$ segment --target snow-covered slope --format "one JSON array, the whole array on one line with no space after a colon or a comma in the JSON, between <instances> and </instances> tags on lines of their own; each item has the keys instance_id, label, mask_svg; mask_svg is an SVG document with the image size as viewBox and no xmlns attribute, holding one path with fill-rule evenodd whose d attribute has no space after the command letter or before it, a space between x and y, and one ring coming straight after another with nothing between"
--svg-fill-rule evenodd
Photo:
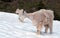
<instances>
[{"instance_id":1,"label":"snow-covered slope","mask_svg":"<svg viewBox=\"0 0 60 38\"><path fill-rule=\"evenodd\" d=\"M54 22L53 25L53 34L48 34L50 33L45 34L44 32L44 28L43 27L41 35L37 36L36 33L36 27L32 25L31 19L30 21L27 17L24 21L25 21L25 23L21 23L18 19L18 15L10 13L0 12L0 38L60 38L60 21L56 21L56 20L52 22Z\"/></svg>"}]
</instances>

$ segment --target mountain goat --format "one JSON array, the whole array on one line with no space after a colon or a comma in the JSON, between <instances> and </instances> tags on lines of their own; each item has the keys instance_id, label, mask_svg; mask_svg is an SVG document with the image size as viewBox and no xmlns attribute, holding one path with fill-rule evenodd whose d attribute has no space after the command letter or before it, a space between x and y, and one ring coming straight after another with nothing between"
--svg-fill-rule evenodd
<instances>
[{"instance_id":1,"label":"mountain goat","mask_svg":"<svg viewBox=\"0 0 60 38\"><path fill-rule=\"evenodd\" d=\"M49 27L50 31L50 33L52 33L53 23L54 15L52 10L41 9L41 10L31 13L25 13L27 12L22 9L21 10L17 9L16 12L17 13L19 14L19 18L23 23L23 21L26 17L29 18L36 27L37 29L37 34L41 34L40 33L43 25L45 28L45 33L47 33Z\"/></svg>"}]
</instances>

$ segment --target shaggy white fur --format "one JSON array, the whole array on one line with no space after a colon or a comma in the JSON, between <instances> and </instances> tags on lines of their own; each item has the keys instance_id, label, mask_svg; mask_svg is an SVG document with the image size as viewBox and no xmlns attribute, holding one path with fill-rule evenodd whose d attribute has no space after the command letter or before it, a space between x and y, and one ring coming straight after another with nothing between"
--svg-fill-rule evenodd
<instances>
[{"instance_id":1,"label":"shaggy white fur","mask_svg":"<svg viewBox=\"0 0 60 38\"><path fill-rule=\"evenodd\" d=\"M20 15L20 20L22 20L23 22L24 18L28 17L27 18L31 19L34 25L36 25L37 29L37 34L40 34L42 27L43 26L45 26L45 33L47 33L49 27L50 31L50 33L52 33L52 29L54 16L53 11L51 10L42 9L38 11L31 13L27 13L25 12L23 13L24 10L23 9L19 10L20 9L16 10L16 14L18 11L19 17Z\"/></svg>"}]
</instances>

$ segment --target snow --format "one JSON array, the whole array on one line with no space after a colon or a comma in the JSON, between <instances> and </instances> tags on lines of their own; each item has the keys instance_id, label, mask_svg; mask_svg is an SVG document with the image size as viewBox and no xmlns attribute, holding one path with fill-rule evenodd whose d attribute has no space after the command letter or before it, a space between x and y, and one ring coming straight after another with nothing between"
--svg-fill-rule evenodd
<instances>
[{"instance_id":1,"label":"snow","mask_svg":"<svg viewBox=\"0 0 60 38\"><path fill-rule=\"evenodd\" d=\"M44 32L44 28L42 29L42 33L40 35L36 35L36 27L32 25L32 24L31 20L27 18L23 21L25 21L25 23L20 22L18 18L20 17L16 14L3 12L0 12L0 38L59 38L60 36L60 21L54 20L53 23L53 34L48 34L50 33L45 34Z\"/></svg>"}]
</instances>

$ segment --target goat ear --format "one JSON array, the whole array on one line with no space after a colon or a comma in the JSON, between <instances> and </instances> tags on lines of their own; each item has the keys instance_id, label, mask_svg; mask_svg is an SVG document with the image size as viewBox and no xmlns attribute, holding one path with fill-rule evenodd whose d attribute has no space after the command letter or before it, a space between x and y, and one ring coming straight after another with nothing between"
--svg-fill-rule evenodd
<instances>
[{"instance_id":1,"label":"goat ear","mask_svg":"<svg viewBox=\"0 0 60 38\"><path fill-rule=\"evenodd\" d=\"M27 14L26 11L23 11L23 14L26 15Z\"/></svg>"},{"instance_id":2,"label":"goat ear","mask_svg":"<svg viewBox=\"0 0 60 38\"><path fill-rule=\"evenodd\" d=\"M19 13L19 9L16 9L15 13Z\"/></svg>"},{"instance_id":3,"label":"goat ear","mask_svg":"<svg viewBox=\"0 0 60 38\"><path fill-rule=\"evenodd\" d=\"M24 10L24 14L27 14L26 10L25 12Z\"/></svg>"}]
</instances>

